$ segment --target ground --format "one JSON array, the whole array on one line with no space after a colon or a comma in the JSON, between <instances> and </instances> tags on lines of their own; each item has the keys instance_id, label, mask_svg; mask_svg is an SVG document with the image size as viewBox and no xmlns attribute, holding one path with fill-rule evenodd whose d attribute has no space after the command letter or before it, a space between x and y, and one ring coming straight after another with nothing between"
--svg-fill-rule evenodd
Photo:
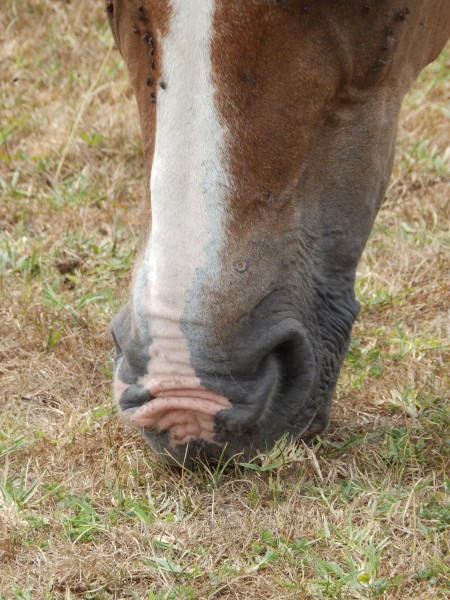
<instances>
[{"instance_id":1,"label":"ground","mask_svg":"<svg viewBox=\"0 0 450 600\"><path fill-rule=\"evenodd\" d=\"M143 161L135 105L122 60L112 44L101 1L5 0L0 15L0 488L0 599L200 599L415 598L448 598L450 594L449 554L450 494L448 432L449 420L449 180L450 50L424 72L403 105L395 167L388 193L358 271L357 292L362 308L339 383L329 432L308 446L279 447L258 462L194 471L169 469L156 461L140 436L119 421L111 399L112 346L107 324L126 298L143 190Z\"/></svg>"}]
</instances>

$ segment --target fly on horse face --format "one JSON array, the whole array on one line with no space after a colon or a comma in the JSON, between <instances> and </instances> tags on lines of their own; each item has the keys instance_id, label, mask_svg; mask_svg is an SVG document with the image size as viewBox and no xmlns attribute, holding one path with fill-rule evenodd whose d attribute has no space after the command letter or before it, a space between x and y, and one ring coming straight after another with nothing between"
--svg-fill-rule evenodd
<instances>
[{"instance_id":1,"label":"fly on horse face","mask_svg":"<svg viewBox=\"0 0 450 600\"><path fill-rule=\"evenodd\" d=\"M354 293L355 270L382 200L392 169L398 115L403 97L422 68L437 57L450 32L450 4L448 0L107 0L106 8L114 38L126 63L137 98L145 153L147 190L130 300L111 324L116 350L114 393L123 418L143 433L155 450L181 462L200 453L207 457L250 455L269 448L283 433L293 440L310 438L328 427L331 401L358 309Z\"/></svg>"}]
</instances>

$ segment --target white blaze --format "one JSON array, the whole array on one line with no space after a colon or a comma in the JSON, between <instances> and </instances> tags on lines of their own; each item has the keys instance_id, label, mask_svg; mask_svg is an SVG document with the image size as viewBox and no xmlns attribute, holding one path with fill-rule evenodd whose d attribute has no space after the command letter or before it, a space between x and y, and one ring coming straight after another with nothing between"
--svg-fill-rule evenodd
<instances>
[{"instance_id":1,"label":"white blaze","mask_svg":"<svg viewBox=\"0 0 450 600\"><path fill-rule=\"evenodd\" d=\"M172 13L168 34L157 36L158 58L161 62L161 78L166 84L166 89L159 88L156 107L156 137L150 184L152 213L152 230L144 260L138 270L134 298L136 314L149 320L151 339L149 373L141 380L154 394L174 383L174 387L198 387L199 382L190 363L186 340L180 328L180 319L183 314L189 319L207 321L207 315L198 315L194 306L187 307L186 301L199 268L210 277L219 271L218 256L221 246L225 188L226 180L221 158L225 134L215 107L210 50L214 0L171 0Z\"/></svg>"}]
</instances>

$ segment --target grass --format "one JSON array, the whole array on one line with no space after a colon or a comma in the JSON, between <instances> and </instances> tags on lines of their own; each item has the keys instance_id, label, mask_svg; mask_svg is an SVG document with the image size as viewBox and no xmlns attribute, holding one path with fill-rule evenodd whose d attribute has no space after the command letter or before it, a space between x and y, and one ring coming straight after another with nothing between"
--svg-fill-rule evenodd
<instances>
[{"instance_id":1,"label":"grass","mask_svg":"<svg viewBox=\"0 0 450 600\"><path fill-rule=\"evenodd\" d=\"M0 16L2 55L0 75L0 405L0 600L271 598L447 598L450 593L449 550L449 323L448 319L449 229L449 49L424 72L406 100L402 113L395 169L386 198L358 272L357 293L363 307L340 381L329 433L309 446L290 446L283 443L257 461L197 470L177 470L157 463L141 438L118 421L110 398L112 345L108 332L108 321L126 298L143 190L143 160L135 107L122 60L114 49L101 6L86 0L68 4L50 0L7 0Z\"/></svg>"}]
</instances>

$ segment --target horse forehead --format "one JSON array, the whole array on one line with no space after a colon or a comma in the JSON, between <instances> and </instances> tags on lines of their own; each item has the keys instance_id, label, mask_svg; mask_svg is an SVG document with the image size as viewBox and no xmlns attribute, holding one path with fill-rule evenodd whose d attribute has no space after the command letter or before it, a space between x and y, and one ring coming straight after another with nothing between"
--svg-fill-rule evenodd
<instances>
[{"instance_id":1,"label":"horse forehead","mask_svg":"<svg viewBox=\"0 0 450 600\"><path fill-rule=\"evenodd\" d=\"M409 11L404 8L404 0L322 0L315 2L264 0L175 0L144 0L133 2L115 0L134 21L133 31L142 32L141 22L155 35L155 58L150 58L139 42L140 36L119 31L119 40L128 57L127 61L138 98L145 138L149 147L146 156L151 158L152 148L154 110L148 107L148 96L158 111L156 95L161 95L170 83L163 80L160 90L161 41L167 39L181 55L188 46L194 44L195 36L185 34L203 28L209 28L210 76L205 84L214 88L215 100L222 122L238 122L242 115L250 118L255 140L240 127L236 131L236 137L254 149L257 137L259 152L280 131L287 137L278 146L285 152L274 153L275 160L282 160L288 153L289 137L294 129L281 117L292 109L297 116L299 135L303 137L304 129L320 121L320 115L314 108L321 105L327 110L327 100L338 99L349 91L362 90L362 95L349 97L350 103L363 101L369 89L381 82L393 81L392 93L399 96L427 60L421 47L435 45L431 37L438 33L435 25L426 27L419 40L417 30L423 19L432 18L426 1L415 3ZM186 63L186 91L202 93L196 71L199 67L200 54L189 54L197 57L197 62ZM185 19L175 19L181 9ZM394 81L398 74L402 81L399 85ZM439 5L440 0L433 0L430 5ZM144 6L144 17L138 12ZM282 130L277 126L278 121L282 121ZM144 82L153 86L149 91ZM418 38L415 44L407 40ZM128 19L121 22L128 27ZM266 125L270 120L272 131ZM177 28L171 27L177 21Z\"/></svg>"},{"instance_id":2,"label":"horse forehead","mask_svg":"<svg viewBox=\"0 0 450 600\"><path fill-rule=\"evenodd\" d=\"M299 32L303 32L304 36L299 42L316 47L320 46L320 36L315 35L307 36L307 32L322 30L333 37L337 35L341 44L346 36L349 44L356 39L360 41L355 59L363 59L366 51L373 50L366 42L375 35L377 43L381 34L391 34L396 37L402 27L420 13L420 17L435 22L435 12L443 11L441 6L446 0L417 1L406 7L404 0L322 0L313 2L293 0L190 0L189 4L194 8L186 25L194 30L202 19L200 15L205 9L214 13L214 36L231 39L234 35L235 40L246 44L249 52L250 39L255 47L264 39L269 40L273 54L286 54L286 44L290 42L290 36L285 40L286 33L295 29ZM167 35L173 14L179 9L179 0L107 0L107 7L115 5L117 14L123 14L136 25L133 30L140 31L141 26L154 26L163 35ZM430 27L428 22L420 22L425 34Z\"/></svg>"}]
</instances>

